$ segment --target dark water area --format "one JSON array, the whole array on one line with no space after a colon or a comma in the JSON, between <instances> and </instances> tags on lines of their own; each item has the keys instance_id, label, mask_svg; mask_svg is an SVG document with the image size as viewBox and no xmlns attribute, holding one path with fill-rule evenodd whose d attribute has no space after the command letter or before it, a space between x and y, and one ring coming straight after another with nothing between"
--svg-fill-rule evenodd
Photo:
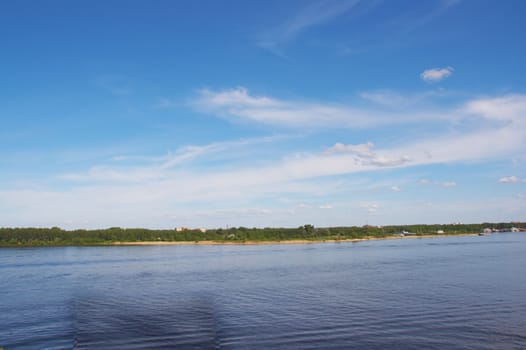
<instances>
[{"instance_id":1,"label":"dark water area","mask_svg":"<svg viewBox=\"0 0 526 350\"><path fill-rule=\"evenodd\" d=\"M480 237L453 237L303 245L221 246L66 247L48 248L0 249L0 346L6 350L17 349L514 349L526 349L526 233L502 233Z\"/></svg>"}]
</instances>

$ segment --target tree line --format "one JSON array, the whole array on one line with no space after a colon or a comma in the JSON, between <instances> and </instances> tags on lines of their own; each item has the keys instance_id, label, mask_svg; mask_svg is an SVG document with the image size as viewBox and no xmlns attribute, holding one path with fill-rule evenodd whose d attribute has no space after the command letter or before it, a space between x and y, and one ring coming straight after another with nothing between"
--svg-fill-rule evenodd
<instances>
[{"instance_id":1,"label":"tree line","mask_svg":"<svg viewBox=\"0 0 526 350\"><path fill-rule=\"evenodd\" d=\"M190 229L181 231L174 229L155 230L138 228L126 228L114 227L105 229L83 230L64 230L58 227L48 228L0 228L0 246L33 246L106 245L118 242L165 241L184 241L188 242L209 241L225 242L304 240L320 241L325 240L338 240L368 238L380 238L394 235L404 231L411 232L417 235L477 233L486 228L492 228L503 230L513 227L526 229L526 223L482 223L478 224L417 225L397 225L378 227L374 226L326 227L318 228L308 224L295 228L257 228L235 227L226 229L220 228L203 231Z\"/></svg>"}]
</instances>

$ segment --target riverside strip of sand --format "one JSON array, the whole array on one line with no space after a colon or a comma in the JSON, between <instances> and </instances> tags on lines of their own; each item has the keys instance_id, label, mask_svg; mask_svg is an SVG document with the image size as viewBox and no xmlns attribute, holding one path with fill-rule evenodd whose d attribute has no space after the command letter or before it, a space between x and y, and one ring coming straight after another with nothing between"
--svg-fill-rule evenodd
<instances>
[{"instance_id":1,"label":"riverside strip of sand","mask_svg":"<svg viewBox=\"0 0 526 350\"><path fill-rule=\"evenodd\" d=\"M308 244L331 243L354 243L366 241L385 240L410 239L433 238L455 237L460 236L478 236L478 234L471 233L467 234L454 234L409 236L372 237L368 237L357 239L344 239L338 240L334 239L320 240L293 240L271 241L249 241L251 240L243 241L150 241L128 242L114 242L113 245L132 246L172 245L267 245L290 244Z\"/></svg>"}]
</instances>

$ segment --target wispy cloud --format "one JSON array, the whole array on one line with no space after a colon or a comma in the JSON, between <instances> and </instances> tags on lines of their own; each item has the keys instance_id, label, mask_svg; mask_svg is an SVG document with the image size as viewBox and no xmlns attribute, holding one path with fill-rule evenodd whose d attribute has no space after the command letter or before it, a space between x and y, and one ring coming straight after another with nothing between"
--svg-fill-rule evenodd
<instances>
[{"instance_id":1,"label":"wispy cloud","mask_svg":"<svg viewBox=\"0 0 526 350\"><path fill-rule=\"evenodd\" d=\"M264 124L298 128L359 128L372 126L380 124L399 123L413 120L444 118L444 114L429 115L432 113L420 113L416 115L412 113L392 112L388 113L374 108L361 108L349 105L310 102L291 100L286 100L265 96L252 96L247 89L243 87L238 88L216 91L206 89L200 90L197 97L192 103L194 107L201 111L236 120L255 122Z\"/></svg>"},{"instance_id":2,"label":"wispy cloud","mask_svg":"<svg viewBox=\"0 0 526 350\"><path fill-rule=\"evenodd\" d=\"M425 3L432 7L425 12L426 13L421 13L417 16L412 15L411 17L407 17L407 12L411 13L411 11L405 12L401 18L397 21L401 23L404 29L402 33L406 34L413 32L426 25L445 13L451 8L461 2L461 0L439 0L435 2L430 1ZM412 6L411 4L408 6Z\"/></svg>"},{"instance_id":3,"label":"wispy cloud","mask_svg":"<svg viewBox=\"0 0 526 350\"><path fill-rule=\"evenodd\" d=\"M369 51L372 51L406 47L411 43L412 34L417 32L441 16L445 14L457 4L461 0L435 0L431 1L419 2L416 7L413 2L397 2L397 10L382 11L382 5L389 6L389 2L379 1L369 1L360 3L360 5L370 5L361 14L370 16L370 21L360 21L360 23L367 22L374 23L374 27L367 29L367 36L359 35L353 36L352 33L348 36L346 43L339 45L339 54L344 56L356 54L363 54ZM379 23L371 19L379 15L382 16L382 21ZM364 32L364 27L358 27L356 31L362 33ZM361 13L357 8L352 14ZM381 10L378 12L372 11L377 9Z\"/></svg>"},{"instance_id":4,"label":"wispy cloud","mask_svg":"<svg viewBox=\"0 0 526 350\"><path fill-rule=\"evenodd\" d=\"M444 68L435 68L424 70L420 75L421 79L427 82L437 82L442 80L452 75L454 70L452 67L446 67Z\"/></svg>"},{"instance_id":5,"label":"wispy cloud","mask_svg":"<svg viewBox=\"0 0 526 350\"><path fill-rule=\"evenodd\" d=\"M282 23L274 26L272 30L265 32L258 44L262 47L270 51L279 56L285 56L281 50L282 45L298 37L305 31L312 27L322 25L352 9L360 0L323 0L309 3L301 3L306 5Z\"/></svg>"},{"instance_id":6,"label":"wispy cloud","mask_svg":"<svg viewBox=\"0 0 526 350\"><path fill-rule=\"evenodd\" d=\"M441 88L413 93L408 93L402 94L389 90L375 90L362 92L359 96L363 99L376 105L383 106L395 109L408 108L413 108L423 106L436 105L437 100L438 101L442 102L448 98L452 98L455 94L452 92Z\"/></svg>"},{"instance_id":7,"label":"wispy cloud","mask_svg":"<svg viewBox=\"0 0 526 350\"><path fill-rule=\"evenodd\" d=\"M443 14L460 1L454 0L439 0L437 1L430 1L415 6L411 3L398 5L398 11L390 11L392 15L386 18L385 11L379 15L384 19L380 25L374 20L356 22L361 24L354 31L350 31L346 38L339 38L340 43L324 44L324 47L331 46L336 48L340 55L361 54L374 49L396 46L405 41L409 35L432 21ZM283 58L289 58L286 53L286 44L296 41L311 29L324 25L330 25L330 21L335 21L344 15L348 15L346 19L351 20L367 16L374 17L378 16L377 9L381 9L382 1L336 0L320 0L315 2L308 2L299 10L271 27L272 29L263 31L258 41L258 45ZM364 22L374 23L374 27L364 31ZM363 37L364 32L368 33L367 37ZM360 33L360 35L353 35L353 33Z\"/></svg>"},{"instance_id":8,"label":"wispy cloud","mask_svg":"<svg viewBox=\"0 0 526 350\"><path fill-rule=\"evenodd\" d=\"M509 94L511 95L489 98L481 98L468 101L465 105L463 109L464 112L475 116L482 116L487 119L499 121L521 123L521 124L526 122L526 95L522 94Z\"/></svg>"},{"instance_id":9,"label":"wispy cloud","mask_svg":"<svg viewBox=\"0 0 526 350\"><path fill-rule=\"evenodd\" d=\"M127 156L118 156L113 158L117 162L128 159L140 161L141 165L125 166L106 165L104 166L95 166L84 172L76 173L69 173L60 175L61 179L80 182L124 182L137 183L145 181L157 181L169 179L173 175L172 171L182 165L190 163L200 158L213 159L215 155L220 155L227 152L231 158L234 151L251 146L271 143L290 138L292 136L282 135L272 135L272 136L248 138L238 140L212 143L204 145L188 145L178 148L175 152L155 157Z\"/></svg>"},{"instance_id":10,"label":"wispy cloud","mask_svg":"<svg viewBox=\"0 0 526 350\"><path fill-rule=\"evenodd\" d=\"M421 179L419 182L420 185L425 186L432 185L447 188L455 187L457 186L456 182L452 181L438 181L432 182L426 179Z\"/></svg>"},{"instance_id":11,"label":"wispy cloud","mask_svg":"<svg viewBox=\"0 0 526 350\"><path fill-rule=\"evenodd\" d=\"M493 123L524 123L526 119L526 95L509 95L500 97L472 99L460 105L448 108L435 106L428 104L424 106L405 102L397 106L391 105L386 111L384 103L375 103L366 106L356 103L341 104L279 99L274 97L253 95L244 87L217 91L206 89L200 90L197 96L190 104L195 108L204 112L235 120L292 128L362 128L383 125L391 125L409 123L423 123L433 121L448 121L452 122L467 121L478 119L480 124L485 121L489 121Z\"/></svg>"},{"instance_id":12,"label":"wispy cloud","mask_svg":"<svg viewBox=\"0 0 526 350\"><path fill-rule=\"evenodd\" d=\"M308 127L320 127L335 124L339 125L352 123L356 125L366 125L370 122L367 117L358 112L348 108L297 101L287 101L265 96L252 96L246 88L240 87L221 91L214 91L206 89L200 91L198 97L192 104L197 108L205 112L239 120L244 120L266 124L293 127L301 126Z\"/></svg>"},{"instance_id":13,"label":"wispy cloud","mask_svg":"<svg viewBox=\"0 0 526 350\"><path fill-rule=\"evenodd\" d=\"M448 188L455 187L457 186L456 182L451 181L447 181L445 182L435 182L436 185L441 187Z\"/></svg>"}]
</instances>

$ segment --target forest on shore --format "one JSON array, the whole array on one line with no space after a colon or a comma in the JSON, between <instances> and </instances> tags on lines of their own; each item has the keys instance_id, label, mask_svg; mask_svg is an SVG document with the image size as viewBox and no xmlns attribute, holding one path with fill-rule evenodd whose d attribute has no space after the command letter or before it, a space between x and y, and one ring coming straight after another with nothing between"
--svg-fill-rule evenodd
<instances>
[{"instance_id":1,"label":"forest on shore","mask_svg":"<svg viewBox=\"0 0 526 350\"><path fill-rule=\"evenodd\" d=\"M0 247L53 246L109 245L119 242L143 242L148 241L171 242L188 242L211 241L221 242L270 241L309 240L313 241L359 239L364 238L384 238L406 232L417 236L428 235L448 235L478 233L487 228L502 231L509 230L513 227L524 230L526 226L525 222L511 222L507 223L453 224L435 225L403 225L381 226L317 227L309 224L294 228L253 228L239 227L202 230L198 229L168 229L158 230L138 228L126 228L114 227L105 229L83 230L65 230L57 227L49 228L0 228Z\"/></svg>"}]
</instances>

